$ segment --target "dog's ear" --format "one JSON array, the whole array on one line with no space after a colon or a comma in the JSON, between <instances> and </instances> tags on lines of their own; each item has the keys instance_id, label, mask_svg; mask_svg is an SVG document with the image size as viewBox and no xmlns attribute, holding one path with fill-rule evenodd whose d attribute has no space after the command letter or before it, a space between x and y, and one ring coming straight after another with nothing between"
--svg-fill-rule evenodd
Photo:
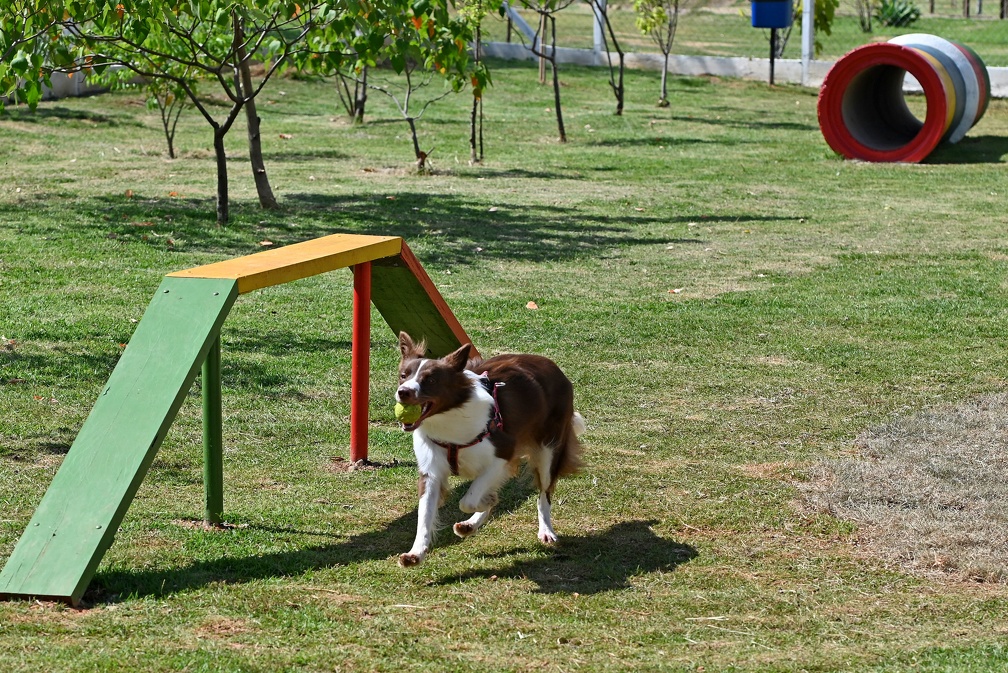
<instances>
[{"instance_id":1,"label":"dog's ear","mask_svg":"<svg viewBox=\"0 0 1008 673\"><path fill-rule=\"evenodd\" d=\"M468 361L470 350L470 344L465 344L442 359L455 370L460 371L464 370Z\"/></svg>"},{"instance_id":2,"label":"dog's ear","mask_svg":"<svg viewBox=\"0 0 1008 673\"><path fill-rule=\"evenodd\" d=\"M401 331L399 335L399 347L402 358L415 357L423 357L426 350L426 344L422 341L418 344L414 342L412 338L405 331Z\"/></svg>"}]
</instances>

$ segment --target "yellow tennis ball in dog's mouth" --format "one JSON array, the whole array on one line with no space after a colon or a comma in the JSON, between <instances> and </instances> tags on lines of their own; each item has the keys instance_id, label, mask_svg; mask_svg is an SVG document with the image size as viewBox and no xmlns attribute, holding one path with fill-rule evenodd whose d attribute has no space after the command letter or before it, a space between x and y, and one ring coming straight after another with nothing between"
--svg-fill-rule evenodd
<instances>
[{"instance_id":1,"label":"yellow tennis ball in dog's mouth","mask_svg":"<svg viewBox=\"0 0 1008 673\"><path fill-rule=\"evenodd\" d=\"M411 424L416 422L422 416L422 406L417 404L409 405L404 405L397 402L395 406L395 416L398 421L404 424Z\"/></svg>"}]
</instances>

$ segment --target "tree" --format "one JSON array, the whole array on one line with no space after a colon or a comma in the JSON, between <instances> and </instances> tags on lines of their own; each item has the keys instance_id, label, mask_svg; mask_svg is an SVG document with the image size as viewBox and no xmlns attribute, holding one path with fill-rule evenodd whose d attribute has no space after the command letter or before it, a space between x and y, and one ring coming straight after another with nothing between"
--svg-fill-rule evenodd
<instances>
[{"instance_id":1,"label":"tree","mask_svg":"<svg viewBox=\"0 0 1008 673\"><path fill-rule=\"evenodd\" d=\"M819 38L820 34L827 36L831 35L832 25L840 0L815 0L814 5L813 25L815 37L814 44L814 51L817 56L822 52L823 44ZM795 22L800 24L803 11L803 3L799 0L795 0L793 13ZM782 54L791 32L789 27L778 42L778 55Z\"/></svg>"},{"instance_id":2,"label":"tree","mask_svg":"<svg viewBox=\"0 0 1008 673\"><path fill-rule=\"evenodd\" d=\"M872 20L874 15L876 0L855 0L859 24L862 32L871 33L873 29ZM932 6L932 14L933 12L933 4Z\"/></svg>"},{"instance_id":3,"label":"tree","mask_svg":"<svg viewBox=\"0 0 1008 673\"><path fill-rule=\"evenodd\" d=\"M564 144L567 140L562 114L559 77L556 56L556 37L555 14L573 4L574 0L521 0L522 5L526 8L537 13L540 18L531 49L533 54L549 62L551 67L554 96L554 105L560 142ZM548 48L543 45L547 31L550 35L550 44Z\"/></svg>"},{"instance_id":4,"label":"tree","mask_svg":"<svg viewBox=\"0 0 1008 673\"><path fill-rule=\"evenodd\" d=\"M637 14L636 25L641 32L650 36L663 55L663 64L661 78L661 95L658 103L658 107L668 107L667 83L668 61L676 33L680 10L680 0L635 0L634 9Z\"/></svg>"},{"instance_id":5,"label":"tree","mask_svg":"<svg viewBox=\"0 0 1008 673\"><path fill-rule=\"evenodd\" d=\"M422 172L429 168L427 162L432 150L421 150L416 124L433 104L449 95L461 91L471 81L475 94L481 92L481 83L488 81L485 66L471 59L467 48L473 36L472 27L464 14L453 12L447 0L405 0L406 8L392 0L389 5L377 6L367 15L371 39L355 39L352 45L356 59L355 70L362 72L368 67L386 63L395 74L396 78L380 77L382 71L372 68L366 85L372 90L381 92L392 100L409 127L417 169ZM435 91L430 89L439 80L444 87ZM375 41L375 35L388 36Z\"/></svg>"},{"instance_id":6,"label":"tree","mask_svg":"<svg viewBox=\"0 0 1008 673\"><path fill-rule=\"evenodd\" d=\"M145 78L174 82L212 128L217 170L217 224L224 225L229 219L227 164L224 139L240 113L281 69L307 57L304 36L321 24L336 22L336 14L327 3L311 0L274 2L269 0L123 0L113 5L112 0L78 0L60 24L73 37L74 65L57 69L93 69L102 71L115 65ZM201 79L215 82L230 104L222 118L216 117L209 104L196 94L195 81ZM250 154L261 202L272 196L261 191L266 172L254 150L259 135L250 136ZM254 82L248 67L253 59L264 62L263 72Z\"/></svg>"},{"instance_id":7,"label":"tree","mask_svg":"<svg viewBox=\"0 0 1008 673\"><path fill-rule=\"evenodd\" d=\"M496 7L503 12L503 6L501 0L465 0L460 5L458 11L471 25L474 37L473 51L475 62L474 72L472 80L473 92L473 102L470 118L470 164L482 162L484 156L483 139L483 94L486 87L490 84L489 73L483 65L482 58L482 21L492 8Z\"/></svg>"},{"instance_id":8,"label":"tree","mask_svg":"<svg viewBox=\"0 0 1008 673\"><path fill-rule=\"evenodd\" d=\"M603 27L602 38L609 68L609 83L617 102L616 115L621 116L624 105L624 89L625 55L620 46L608 14L608 0L586 0L592 10L597 22ZM614 67L612 54L615 50L618 62Z\"/></svg>"},{"instance_id":9,"label":"tree","mask_svg":"<svg viewBox=\"0 0 1008 673\"><path fill-rule=\"evenodd\" d=\"M64 13L64 3L60 0L8 0L0 14L0 111L4 106L4 101L9 97L26 103L33 109L42 98L42 85L50 83L44 67L54 37L59 35L58 20Z\"/></svg>"}]
</instances>

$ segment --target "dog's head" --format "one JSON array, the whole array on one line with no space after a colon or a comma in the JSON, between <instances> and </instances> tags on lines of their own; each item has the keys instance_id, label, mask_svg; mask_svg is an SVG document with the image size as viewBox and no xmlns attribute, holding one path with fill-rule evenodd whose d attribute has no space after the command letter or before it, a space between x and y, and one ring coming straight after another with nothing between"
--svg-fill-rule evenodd
<instances>
[{"instance_id":1,"label":"dog's head","mask_svg":"<svg viewBox=\"0 0 1008 673\"><path fill-rule=\"evenodd\" d=\"M397 401L404 405L419 405L422 413L416 422L402 425L406 431L415 430L428 417L460 406L466 402L472 393L472 381L464 374L470 351L470 345L466 344L455 351L439 359L426 358L426 345L425 341L415 342L405 331L399 334L399 345L401 356L399 367L399 385L395 396Z\"/></svg>"}]
</instances>

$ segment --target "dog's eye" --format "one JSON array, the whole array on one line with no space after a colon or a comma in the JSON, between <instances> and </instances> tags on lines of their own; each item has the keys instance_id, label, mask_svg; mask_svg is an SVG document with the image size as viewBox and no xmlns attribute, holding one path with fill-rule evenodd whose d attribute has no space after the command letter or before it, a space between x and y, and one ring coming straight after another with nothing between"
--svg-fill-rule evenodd
<instances>
[{"instance_id":1,"label":"dog's eye","mask_svg":"<svg viewBox=\"0 0 1008 673\"><path fill-rule=\"evenodd\" d=\"M400 372L400 380L405 380L407 377L407 373L405 372Z\"/></svg>"}]
</instances>

